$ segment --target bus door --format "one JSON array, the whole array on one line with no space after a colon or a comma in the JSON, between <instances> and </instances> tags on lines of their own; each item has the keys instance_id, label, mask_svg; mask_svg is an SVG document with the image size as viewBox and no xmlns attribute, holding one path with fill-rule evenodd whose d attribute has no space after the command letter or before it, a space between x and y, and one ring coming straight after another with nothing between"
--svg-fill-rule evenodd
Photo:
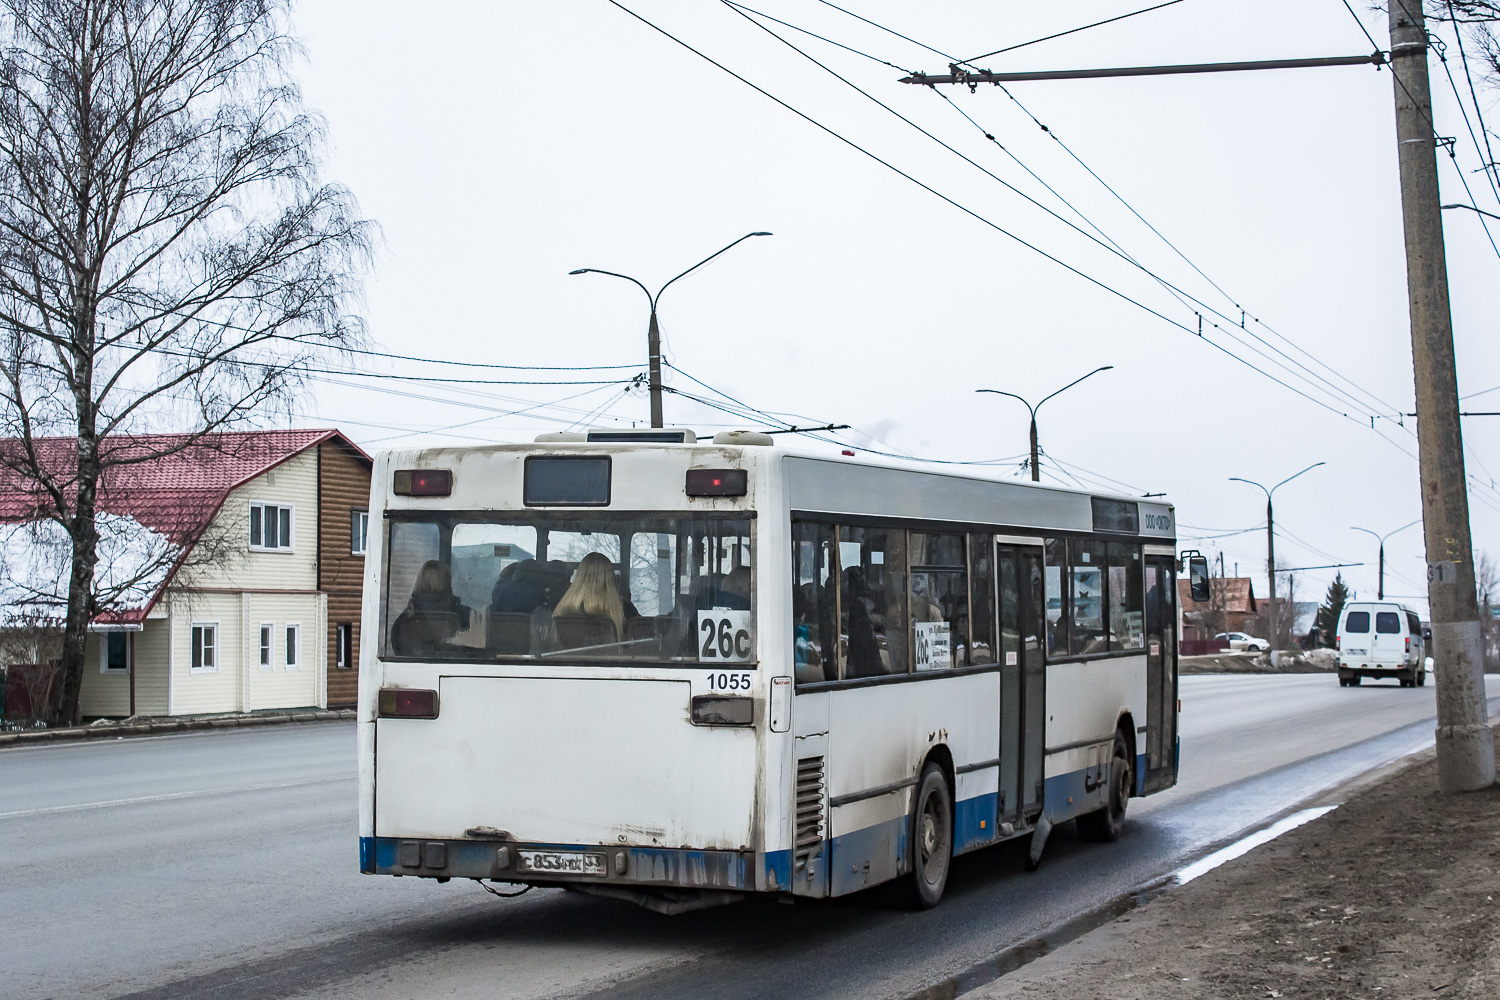
<instances>
[{"instance_id":1,"label":"bus door","mask_svg":"<svg viewBox=\"0 0 1500 1000\"><path fill-rule=\"evenodd\" d=\"M1177 704L1178 699L1175 593L1175 560L1171 557L1147 556L1145 560L1145 620L1148 657L1147 672L1147 707L1144 792L1149 792L1171 786L1176 778Z\"/></svg>"},{"instance_id":2,"label":"bus door","mask_svg":"<svg viewBox=\"0 0 1500 1000\"><path fill-rule=\"evenodd\" d=\"M999 659L1001 674L1000 701L1000 740L999 821L1020 824L1040 808L1045 725L1044 618L1041 553L1009 545L998 545L996 561L1000 632Z\"/></svg>"}]
</instances>

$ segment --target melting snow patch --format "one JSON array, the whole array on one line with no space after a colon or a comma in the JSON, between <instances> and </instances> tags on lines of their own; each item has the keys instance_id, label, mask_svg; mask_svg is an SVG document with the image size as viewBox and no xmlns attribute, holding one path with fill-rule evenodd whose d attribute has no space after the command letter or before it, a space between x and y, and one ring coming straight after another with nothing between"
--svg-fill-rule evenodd
<instances>
[{"instance_id":1,"label":"melting snow patch","mask_svg":"<svg viewBox=\"0 0 1500 1000\"><path fill-rule=\"evenodd\" d=\"M1251 850L1280 836L1335 809L1336 804L1302 810L1292 814L1269 826L1206 856L1180 869L1169 877L1177 884L1184 884L1226 863L1247 853Z\"/></svg>"}]
</instances>

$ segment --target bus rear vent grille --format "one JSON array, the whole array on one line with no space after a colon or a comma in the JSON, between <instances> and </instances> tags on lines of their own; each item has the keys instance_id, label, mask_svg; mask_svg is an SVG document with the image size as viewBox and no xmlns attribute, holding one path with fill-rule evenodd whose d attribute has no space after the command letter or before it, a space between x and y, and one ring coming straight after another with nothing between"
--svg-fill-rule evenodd
<instances>
[{"instance_id":1,"label":"bus rear vent grille","mask_svg":"<svg viewBox=\"0 0 1500 1000\"><path fill-rule=\"evenodd\" d=\"M819 851L823 838L824 757L820 755L798 759L796 793L796 822L794 844L794 877L813 874L807 868Z\"/></svg>"}]
</instances>

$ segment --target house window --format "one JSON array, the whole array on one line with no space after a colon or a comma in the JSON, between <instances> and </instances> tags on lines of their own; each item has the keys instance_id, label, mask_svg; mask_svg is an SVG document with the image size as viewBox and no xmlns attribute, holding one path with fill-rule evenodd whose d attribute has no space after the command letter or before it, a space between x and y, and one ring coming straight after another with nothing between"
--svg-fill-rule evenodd
<instances>
[{"instance_id":1,"label":"house window","mask_svg":"<svg viewBox=\"0 0 1500 1000\"><path fill-rule=\"evenodd\" d=\"M336 627L335 639L336 655L336 669L349 669L352 664L352 623L338 623Z\"/></svg>"},{"instance_id":2,"label":"house window","mask_svg":"<svg viewBox=\"0 0 1500 1000\"><path fill-rule=\"evenodd\" d=\"M262 623L259 628L259 656L258 663L260 668L264 670L274 669L272 656L273 652L273 637L274 625L270 623Z\"/></svg>"},{"instance_id":3,"label":"house window","mask_svg":"<svg viewBox=\"0 0 1500 1000\"><path fill-rule=\"evenodd\" d=\"M131 667L131 652L130 633L113 631L100 634L100 673L128 673Z\"/></svg>"},{"instance_id":4,"label":"house window","mask_svg":"<svg viewBox=\"0 0 1500 1000\"><path fill-rule=\"evenodd\" d=\"M300 624L287 624L285 632L285 665L288 670L300 669Z\"/></svg>"},{"instance_id":5,"label":"house window","mask_svg":"<svg viewBox=\"0 0 1500 1000\"><path fill-rule=\"evenodd\" d=\"M351 555L362 556L366 554L369 514L368 510L362 509L353 509L351 513Z\"/></svg>"},{"instance_id":6,"label":"house window","mask_svg":"<svg viewBox=\"0 0 1500 1000\"><path fill-rule=\"evenodd\" d=\"M192 671L217 672L217 623L194 623L191 627L191 640L190 667Z\"/></svg>"},{"instance_id":7,"label":"house window","mask_svg":"<svg viewBox=\"0 0 1500 1000\"><path fill-rule=\"evenodd\" d=\"M252 502L250 506L249 525L249 545L251 549L265 551L290 551L293 546L293 507L289 505Z\"/></svg>"}]
</instances>

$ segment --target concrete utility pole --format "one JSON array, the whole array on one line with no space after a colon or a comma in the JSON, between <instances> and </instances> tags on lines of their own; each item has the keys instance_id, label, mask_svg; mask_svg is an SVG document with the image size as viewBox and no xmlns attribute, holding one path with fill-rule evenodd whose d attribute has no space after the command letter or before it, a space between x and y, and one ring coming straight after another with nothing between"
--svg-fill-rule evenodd
<instances>
[{"instance_id":1,"label":"concrete utility pole","mask_svg":"<svg viewBox=\"0 0 1500 1000\"><path fill-rule=\"evenodd\" d=\"M1428 38L1421 0L1390 0L1389 19L1415 385L1421 493L1437 688L1436 742L1441 790L1448 793L1485 788L1495 783L1493 736L1487 722L1482 656L1449 300L1427 61Z\"/></svg>"},{"instance_id":2,"label":"concrete utility pole","mask_svg":"<svg viewBox=\"0 0 1500 1000\"><path fill-rule=\"evenodd\" d=\"M989 389L977 389L976 392L998 394L1021 401L1029 410L1031 419L1030 426L1030 468L1032 482L1039 482L1039 450L1036 414L1042 404L1093 375L1108 370L1112 370L1114 366L1110 365L1097 368L1044 398L1034 406L1021 396L1005 391Z\"/></svg>"},{"instance_id":3,"label":"concrete utility pole","mask_svg":"<svg viewBox=\"0 0 1500 1000\"><path fill-rule=\"evenodd\" d=\"M1269 634L1266 639L1271 644L1273 655L1277 652L1278 614L1276 591L1276 573L1274 555L1274 522L1273 497L1275 490L1308 471L1327 463L1319 462L1311 465L1268 488L1257 482L1237 477L1230 477L1230 481L1238 481L1257 486L1266 493L1267 541L1268 554L1267 559L1269 582Z\"/></svg>"},{"instance_id":4,"label":"concrete utility pole","mask_svg":"<svg viewBox=\"0 0 1500 1000\"><path fill-rule=\"evenodd\" d=\"M659 299L668 286L747 239L760 236L771 236L770 232L757 231L745 235L669 280L654 295L638 280L627 275L591 268L583 268L570 271L569 276L594 273L617 277L633 282L647 295L650 306L648 333L648 362L651 426L658 429L664 426L662 399L662 371L659 328L657 316Z\"/></svg>"}]
</instances>

